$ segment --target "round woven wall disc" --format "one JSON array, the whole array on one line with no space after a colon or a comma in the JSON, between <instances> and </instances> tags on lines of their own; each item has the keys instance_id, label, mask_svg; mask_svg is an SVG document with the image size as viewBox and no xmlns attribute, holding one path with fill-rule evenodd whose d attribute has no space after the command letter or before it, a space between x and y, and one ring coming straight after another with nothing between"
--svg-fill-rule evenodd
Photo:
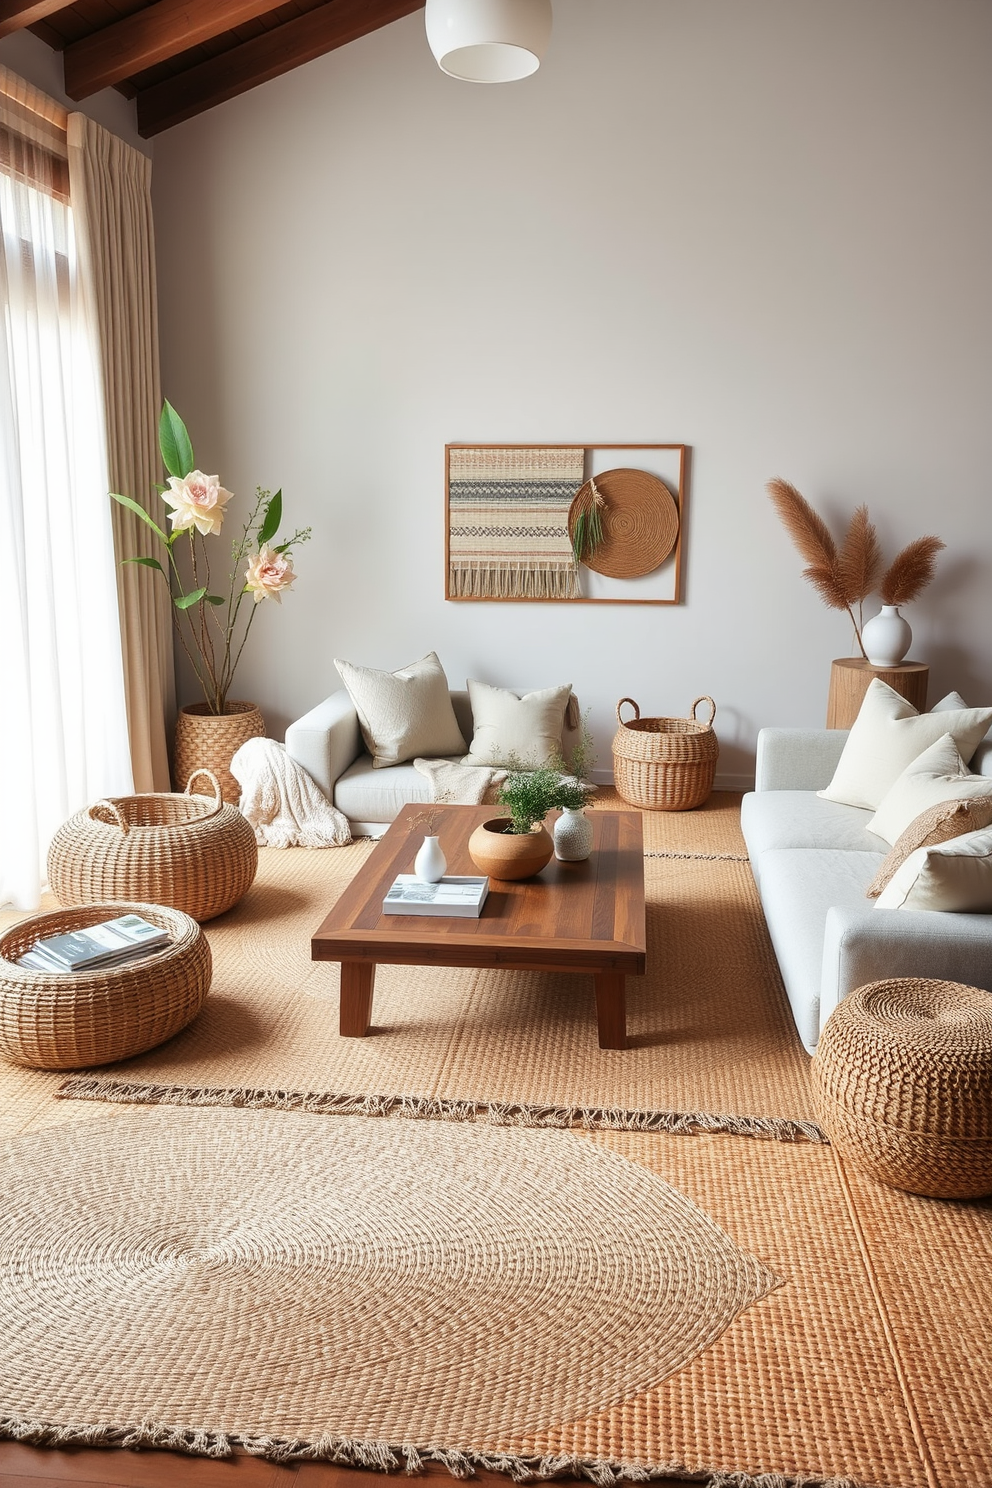
<instances>
[{"instance_id":1,"label":"round woven wall disc","mask_svg":"<svg viewBox=\"0 0 992 1488\"><path fill-rule=\"evenodd\" d=\"M649 472L632 468L617 468L595 476L595 485L607 505L601 512L603 539L592 554L582 560L588 568L605 576L622 579L639 577L655 570L674 549L678 535L679 517L675 499L663 481ZM572 536L577 514L592 502L592 481L588 481L580 488L569 509L569 531Z\"/></svg>"}]
</instances>

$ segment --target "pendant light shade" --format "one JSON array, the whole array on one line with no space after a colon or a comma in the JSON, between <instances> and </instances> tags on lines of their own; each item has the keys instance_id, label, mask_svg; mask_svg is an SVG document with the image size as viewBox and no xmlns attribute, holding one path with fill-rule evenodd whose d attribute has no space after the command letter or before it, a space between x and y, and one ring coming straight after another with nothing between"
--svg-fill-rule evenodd
<instances>
[{"instance_id":1,"label":"pendant light shade","mask_svg":"<svg viewBox=\"0 0 992 1488\"><path fill-rule=\"evenodd\" d=\"M550 37L552 22L552 0L426 0L426 28L429 45L442 71L458 79L488 83L506 82L524 78L537 70Z\"/></svg>"}]
</instances>

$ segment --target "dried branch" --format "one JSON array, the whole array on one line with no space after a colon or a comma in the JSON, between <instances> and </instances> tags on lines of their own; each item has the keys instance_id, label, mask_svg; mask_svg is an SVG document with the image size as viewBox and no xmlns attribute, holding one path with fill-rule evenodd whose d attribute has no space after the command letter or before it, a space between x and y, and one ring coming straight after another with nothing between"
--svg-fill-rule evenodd
<instances>
[{"instance_id":1,"label":"dried branch","mask_svg":"<svg viewBox=\"0 0 992 1488\"><path fill-rule=\"evenodd\" d=\"M838 554L836 569L837 584L843 591L847 605L861 604L876 586L882 566L882 559L875 526L870 520L867 507L862 505L856 509Z\"/></svg>"},{"instance_id":2,"label":"dried branch","mask_svg":"<svg viewBox=\"0 0 992 1488\"><path fill-rule=\"evenodd\" d=\"M937 553L945 548L944 542L934 535L929 535L913 541L898 553L881 579L879 591L883 604L899 606L913 602L933 578Z\"/></svg>"},{"instance_id":3,"label":"dried branch","mask_svg":"<svg viewBox=\"0 0 992 1488\"><path fill-rule=\"evenodd\" d=\"M767 483L766 488L786 529L804 560L811 568L822 569L833 568L837 558L836 545L824 522L794 486L777 477Z\"/></svg>"}]
</instances>

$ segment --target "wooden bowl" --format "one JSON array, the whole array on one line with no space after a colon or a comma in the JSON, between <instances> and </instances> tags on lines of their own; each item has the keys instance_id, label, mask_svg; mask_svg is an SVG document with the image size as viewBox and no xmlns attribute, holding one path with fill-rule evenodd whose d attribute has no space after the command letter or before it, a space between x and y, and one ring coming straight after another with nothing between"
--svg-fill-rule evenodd
<instances>
[{"instance_id":1,"label":"wooden bowl","mask_svg":"<svg viewBox=\"0 0 992 1488\"><path fill-rule=\"evenodd\" d=\"M553 840L541 823L528 834L509 832L509 818L499 817L485 822L476 828L469 839L468 850L472 860L481 872L495 879L507 881L519 880L535 875L547 865L554 853Z\"/></svg>"}]
</instances>

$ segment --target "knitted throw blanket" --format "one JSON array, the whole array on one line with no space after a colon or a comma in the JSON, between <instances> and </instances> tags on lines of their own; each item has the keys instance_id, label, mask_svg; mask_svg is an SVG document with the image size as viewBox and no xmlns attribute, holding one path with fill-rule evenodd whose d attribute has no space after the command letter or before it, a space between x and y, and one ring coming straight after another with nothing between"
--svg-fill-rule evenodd
<instances>
[{"instance_id":1,"label":"knitted throw blanket","mask_svg":"<svg viewBox=\"0 0 992 1488\"><path fill-rule=\"evenodd\" d=\"M259 845L281 848L296 846L316 848L346 845L351 839L350 827L346 817L329 803L310 775L287 754L284 745L268 738L252 738L240 747L231 761L231 771L241 787L240 810L252 826Z\"/></svg>"}]
</instances>

